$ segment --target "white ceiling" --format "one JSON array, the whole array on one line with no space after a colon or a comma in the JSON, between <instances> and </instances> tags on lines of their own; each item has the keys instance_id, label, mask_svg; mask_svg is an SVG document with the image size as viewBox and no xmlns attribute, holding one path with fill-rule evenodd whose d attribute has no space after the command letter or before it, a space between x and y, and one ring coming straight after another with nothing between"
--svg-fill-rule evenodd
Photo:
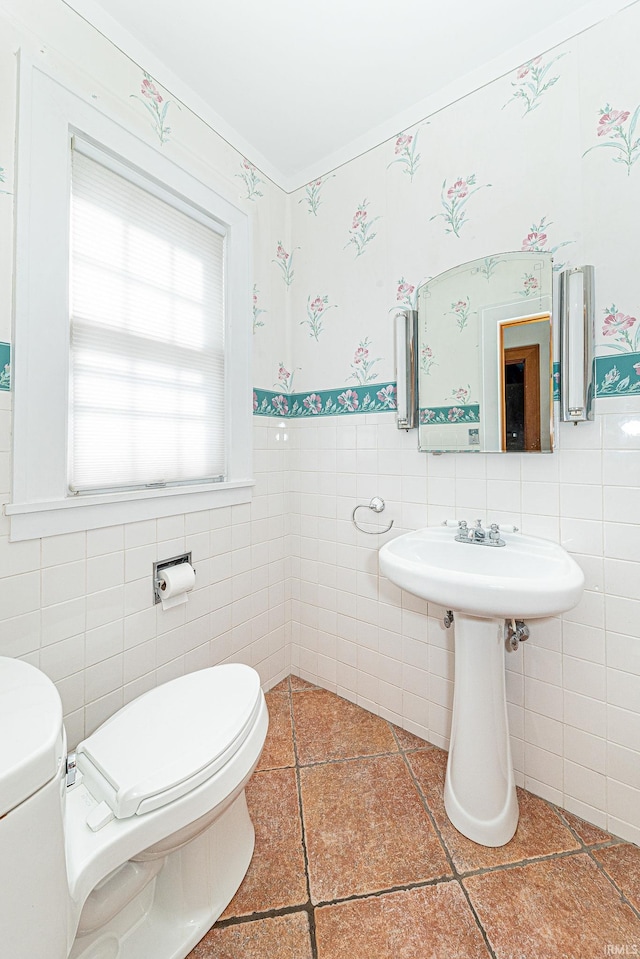
<instances>
[{"instance_id":1,"label":"white ceiling","mask_svg":"<svg viewBox=\"0 0 640 959\"><path fill-rule=\"evenodd\" d=\"M67 0L63 0L142 66L173 95L194 110L262 171L286 190L297 188L390 137L465 94L629 4L630 0L456 0L315 0Z\"/></svg>"}]
</instances>

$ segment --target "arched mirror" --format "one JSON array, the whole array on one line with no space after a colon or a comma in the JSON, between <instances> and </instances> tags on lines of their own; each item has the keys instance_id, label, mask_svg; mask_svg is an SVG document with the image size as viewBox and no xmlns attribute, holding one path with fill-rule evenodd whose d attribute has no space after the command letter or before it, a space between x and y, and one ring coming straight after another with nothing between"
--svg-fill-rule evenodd
<instances>
[{"instance_id":1,"label":"arched mirror","mask_svg":"<svg viewBox=\"0 0 640 959\"><path fill-rule=\"evenodd\" d=\"M550 253L512 252L473 261L454 268L421 285L418 297L418 369L419 449L427 451L550 452L553 447L552 419L553 405L552 356L552 257Z\"/></svg>"}]
</instances>

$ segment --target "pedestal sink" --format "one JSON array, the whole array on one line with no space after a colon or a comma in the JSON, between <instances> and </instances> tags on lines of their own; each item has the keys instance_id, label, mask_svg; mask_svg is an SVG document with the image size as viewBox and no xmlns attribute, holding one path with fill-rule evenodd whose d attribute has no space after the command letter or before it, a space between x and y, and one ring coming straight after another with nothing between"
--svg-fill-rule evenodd
<instances>
[{"instance_id":1,"label":"pedestal sink","mask_svg":"<svg viewBox=\"0 0 640 959\"><path fill-rule=\"evenodd\" d=\"M432 527L404 534L385 544L379 554L380 571L393 583L418 596L454 612L455 646L454 696L451 735L445 787L445 809L450 820L461 833L476 842L488 846L502 846L512 838L518 823L518 808L511 756L506 705L504 658L504 621L554 616L575 606L583 593L584 577L580 567L558 543L518 533L499 533L506 545L492 546L456 541L454 528Z\"/></svg>"}]
</instances>

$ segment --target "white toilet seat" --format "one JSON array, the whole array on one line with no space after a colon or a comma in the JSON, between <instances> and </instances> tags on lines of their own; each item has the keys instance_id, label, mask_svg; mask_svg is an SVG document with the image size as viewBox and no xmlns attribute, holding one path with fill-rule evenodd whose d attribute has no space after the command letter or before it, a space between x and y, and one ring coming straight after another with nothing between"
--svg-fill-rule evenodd
<instances>
[{"instance_id":1,"label":"white toilet seat","mask_svg":"<svg viewBox=\"0 0 640 959\"><path fill-rule=\"evenodd\" d=\"M202 817L221 812L231 804L243 790L256 765L266 736L268 716L264 695L259 688L257 711L253 725L249 724L246 736L229 759L202 783L178 798L142 815L132 815L124 819L113 818L95 832L86 823L100 804L84 782L66 791L65 826L67 871L69 890L73 900L82 903L91 890L107 875L127 860L139 858L144 851L164 842L179 830Z\"/></svg>"},{"instance_id":2,"label":"white toilet seat","mask_svg":"<svg viewBox=\"0 0 640 959\"><path fill-rule=\"evenodd\" d=\"M218 772L237 752L255 724L261 703L259 676L252 668L241 664L228 664L191 673L151 690L118 712L77 747L77 766L91 795L99 802L105 802L117 820L154 811L186 795Z\"/></svg>"}]
</instances>

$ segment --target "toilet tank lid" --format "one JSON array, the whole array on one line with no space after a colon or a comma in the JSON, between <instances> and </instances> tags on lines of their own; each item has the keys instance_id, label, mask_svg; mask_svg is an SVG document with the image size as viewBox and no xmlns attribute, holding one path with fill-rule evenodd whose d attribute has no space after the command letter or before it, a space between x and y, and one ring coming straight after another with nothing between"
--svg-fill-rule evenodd
<instances>
[{"instance_id":1,"label":"toilet tank lid","mask_svg":"<svg viewBox=\"0 0 640 959\"><path fill-rule=\"evenodd\" d=\"M185 794L207 779L226 763L244 740L253 724L260 705L261 692L259 676L255 670L242 664L227 664L197 671L170 681L149 691L120 710L77 747L77 766L84 773L86 785L98 801L106 801L118 819L151 811Z\"/></svg>"},{"instance_id":2,"label":"toilet tank lid","mask_svg":"<svg viewBox=\"0 0 640 959\"><path fill-rule=\"evenodd\" d=\"M31 796L56 776L66 752L61 701L55 685L44 673L28 663L9 657L0 657L0 818Z\"/></svg>"}]
</instances>

